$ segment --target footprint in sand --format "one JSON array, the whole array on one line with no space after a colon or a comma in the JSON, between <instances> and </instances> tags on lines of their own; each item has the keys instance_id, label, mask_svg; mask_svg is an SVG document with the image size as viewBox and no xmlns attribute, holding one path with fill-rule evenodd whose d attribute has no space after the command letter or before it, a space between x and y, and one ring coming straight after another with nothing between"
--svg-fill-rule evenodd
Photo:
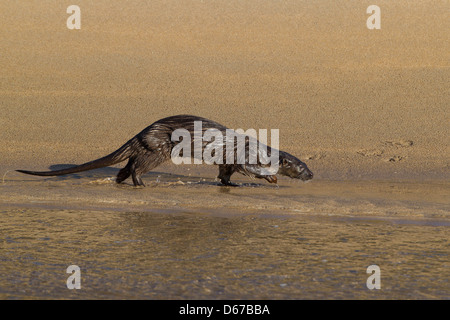
<instances>
[{"instance_id":1,"label":"footprint in sand","mask_svg":"<svg viewBox=\"0 0 450 320\"><path fill-rule=\"evenodd\" d=\"M321 159L325 157L325 155L321 154L314 154L312 155L306 155L302 157L302 160L317 160Z\"/></svg>"},{"instance_id":2,"label":"footprint in sand","mask_svg":"<svg viewBox=\"0 0 450 320\"><path fill-rule=\"evenodd\" d=\"M412 147L413 145L413 141L411 140L387 140L389 141L384 141L383 144L388 147L392 147L403 148Z\"/></svg>"},{"instance_id":3,"label":"footprint in sand","mask_svg":"<svg viewBox=\"0 0 450 320\"><path fill-rule=\"evenodd\" d=\"M396 156L394 156L384 159L384 161L389 162L397 162L402 161L406 159L406 157L402 156L394 155Z\"/></svg>"},{"instance_id":4,"label":"footprint in sand","mask_svg":"<svg viewBox=\"0 0 450 320\"><path fill-rule=\"evenodd\" d=\"M402 148L408 148L413 146L413 140L408 140L402 139L400 140L388 140L381 143L385 146L385 148L367 149L359 149L356 153L366 157L381 157L385 153L385 149L389 149L393 148L397 149ZM399 162L404 160L407 158L404 156L398 155L394 155L383 159L383 161L388 162Z\"/></svg>"},{"instance_id":5,"label":"footprint in sand","mask_svg":"<svg viewBox=\"0 0 450 320\"><path fill-rule=\"evenodd\" d=\"M414 144L412 140L409 140L401 139L399 140L388 140L383 142L384 145L388 148L394 148L398 149L403 148L408 148L413 146ZM396 155L383 159L386 162L398 162L406 160L406 156Z\"/></svg>"},{"instance_id":6,"label":"footprint in sand","mask_svg":"<svg viewBox=\"0 0 450 320\"><path fill-rule=\"evenodd\" d=\"M359 154L366 157L378 157L382 155L384 151L379 149L362 149L357 151L357 154Z\"/></svg>"}]
</instances>

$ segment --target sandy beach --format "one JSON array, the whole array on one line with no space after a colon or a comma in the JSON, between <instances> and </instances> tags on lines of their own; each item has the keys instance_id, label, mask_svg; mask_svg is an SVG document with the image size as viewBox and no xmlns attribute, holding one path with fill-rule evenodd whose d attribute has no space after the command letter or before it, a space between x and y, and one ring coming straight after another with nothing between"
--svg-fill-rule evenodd
<instances>
[{"instance_id":1,"label":"sandy beach","mask_svg":"<svg viewBox=\"0 0 450 320\"><path fill-rule=\"evenodd\" d=\"M382 30L368 30L366 26L366 5L357 1L309 3L305 1L287 1L281 4L271 1L248 2L232 1L189 1L182 4L178 1L156 2L128 1L126 6L111 5L106 1L80 1L78 5L82 8L82 26L79 31L66 28L66 4L44 1L34 4L3 0L0 9L3 15L1 67L1 127L0 146L3 167L31 166L36 169L56 163L77 163L87 161L114 150L144 128L162 117L178 114L194 114L215 120L231 128L280 129L280 148L308 161L318 178L448 178L449 160L448 127L449 23L445 17L445 0L431 6L417 0L405 4L382 1L383 21Z\"/></svg>"},{"instance_id":2,"label":"sandy beach","mask_svg":"<svg viewBox=\"0 0 450 320\"><path fill-rule=\"evenodd\" d=\"M137 259L138 242L163 245L191 240L200 246L202 232L229 223L240 228L230 231L229 238L246 256L260 258L265 267L255 273L271 283L266 287L261 277L249 282L257 288L250 292L234 281L235 294L225 289L232 273L253 275L250 262L237 272L241 257L232 258L233 272L225 268L214 276L218 261L232 254L225 242L212 238L208 253L186 251L181 264L200 277L181 283L182 271L162 267L156 259L151 263L157 270L135 286L143 290L140 298L278 298L282 299L323 298L448 298L449 271L448 228L450 224L449 63L450 59L448 1L376 1L381 10L381 30L369 30L366 26L368 3L359 1L137 1L76 1L81 10L81 30L69 30L66 24L68 3L45 0L36 2L3 0L0 4L0 179L0 229L3 235L0 298L76 298L66 288L55 291L44 289L46 283L56 284L52 270L74 263L75 255L62 259L58 252L58 231L63 237L62 251L72 238L85 249L92 245L79 235L84 232L94 239L93 252L101 253L106 243L96 242L106 230L91 229L80 220L79 233L71 233L69 225L61 224L57 213L76 224L75 216L98 215L98 223L121 230L111 241L119 241L119 234L133 242L117 254ZM69 164L80 164L109 154L156 120L181 113L206 117L233 129L280 129L280 149L299 157L314 173L314 179L306 184L280 177L278 186L234 174L238 189L219 187L216 167L205 165L179 166L167 163L144 176L147 188L133 188L130 181L118 187L113 179L123 164L79 174L52 178L25 176L13 170L22 169L43 171ZM305 239L323 238L336 229L343 254L338 257L330 253L331 238L317 245L324 257L309 256L314 262L297 278L287 262L297 249L280 252L269 240L283 237L272 232L274 224L287 233L286 248L299 248ZM375 257L391 271L384 293L374 296L349 277L357 272L359 279L366 278L365 267L376 262L365 258ZM110 296L93 271L85 298L139 298L139 292L129 295L134 285L121 282ZM413 260L397 258L408 253L425 260L414 290L396 280L396 272L406 275ZM132 217L148 214L143 224L151 229L132 236L120 229L122 225L110 222L113 216L125 222L127 212ZM321 261L333 262L332 269L339 268L339 261L350 271L341 276L345 284L312 275L314 268L327 272ZM165 228L179 217L200 234L171 233L172 239L151 228ZM41 289L33 289L25 280L35 268L46 270ZM376 234L373 247L367 247L368 255L354 257L365 238L361 232ZM208 278L202 282L198 264L188 262L206 254ZM247 252L242 235L247 233L259 241L258 250ZM57 258L27 252L31 247L48 247ZM408 244L397 252L383 241L383 235L392 235L394 243ZM172 259L173 244L162 250L164 263ZM173 288L165 297L159 281L169 281ZM87 254L89 270L96 270L96 256ZM19 261L24 273L13 273L15 262ZM414 247L414 235L420 235L423 242ZM128 267L118 268L112 274L128 273ZM23 229L27 222L40 230ZM249 219L265 232L257 233ZM147 252L144 256L153 260L155 252ZM145 284L154 289L153 294L143 289ZM326 285L321 290L313 278ZM306 235L295 234L303 226ZM111 261L105 258L99 265L105 266ZM308 289L302 293L301 281Z\"/></svg>"}]
</instances>

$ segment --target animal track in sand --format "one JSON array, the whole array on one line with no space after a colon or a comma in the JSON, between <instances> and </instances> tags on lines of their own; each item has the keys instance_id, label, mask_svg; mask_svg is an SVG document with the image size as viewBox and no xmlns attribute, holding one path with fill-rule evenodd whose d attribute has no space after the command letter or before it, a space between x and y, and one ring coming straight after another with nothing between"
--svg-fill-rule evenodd
<instances>
[{"instance_id":1,"label":"animal track in sand","mask_svg":"<svg viewBox=\"0 0 450 320\"><path fill-rule=\"evenodd\" d=\"M388 147L406 148L409 147L413 146L413 141L411 140L386 140L388 141L384 141L383 144Z\"/></svg>"},{"instance_id":2,"label":"animal track in sand","mask_svg":"<svg viewBox=\"0 0 450 320\"><path fill-rule=\"evenodd\" d=\"M364 149L359 149L356 153L366 157L381 157L385 153L385 149L389 150L393 148L397 149L402 148L408 148L413 146L413 141L411 140L399 139L401 140L387 140L382 142L382 145L386 148ZM397 155L389 156L387 158L383 158L383 161L388 162L397 162L401 161L406 160L407 156Z\"/></svg>"},{"instance_id":3,"label":"animal track in sand","mask_svg":"<svg viewBox=\"0 0 450 320\"><path fill-rule=\"evenodd\" d=\"M306 155L301 158L304 160L317 160L321 159L325 157L325 155L321 154L313 154L311 155Z\"/></svg>"},{"instance_id":4,"label":"animal track in sand","mask_svg":"<svg viewBox=\"0 0 450 320\"><path fill-rule=\"evenodd\" d=\"M389 162L398 162L406 159L406 157L402 156L394 155L396 156L394 156L384 159L384 161Z\"/></svg>"},{"instance_id":5,"label":"animal track in sand","mask_svg":"<svg viewBox=\"0 0 450 320\"><path fill-rule=\"evenodd\" d=\"M383 143L386 147L391 148L395 147L396 149L403 148L408 148L413 146L413 141L411 140L399 139L401 140L388 140L383 142ZM405 160L406 160L407 156L396 155L394 155L384 159L382 159L386 162L399 162Z\"/></svg>"},{"instance_id":6,"label":"animal track in sand","mask_svg":"<svg viewBox=\"0 0 450 320\"><path fill-rule=\"evenodd\" d=\"M366 157L377 156L377 157L382 155L384 152L383 150L377 149L360 149L362 150L358 150L357 153Z\"/></svg>"}]
</instances>

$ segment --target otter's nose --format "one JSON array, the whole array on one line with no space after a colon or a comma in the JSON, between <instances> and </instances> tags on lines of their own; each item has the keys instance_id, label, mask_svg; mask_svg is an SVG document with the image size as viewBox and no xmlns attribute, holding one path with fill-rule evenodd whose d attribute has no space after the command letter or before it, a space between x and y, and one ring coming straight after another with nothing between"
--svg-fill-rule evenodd
<instances>
[{"instance_id":1,"label":"otter's nose","mask_svg":"<svg viewBox=\"0 0 450 320\"><path fill-rule=\"evenodd\" d=\"M309 171L308 171L307 175L308 179L312 179L314 175L313 172Z\"/></svg>"}]
</instances>

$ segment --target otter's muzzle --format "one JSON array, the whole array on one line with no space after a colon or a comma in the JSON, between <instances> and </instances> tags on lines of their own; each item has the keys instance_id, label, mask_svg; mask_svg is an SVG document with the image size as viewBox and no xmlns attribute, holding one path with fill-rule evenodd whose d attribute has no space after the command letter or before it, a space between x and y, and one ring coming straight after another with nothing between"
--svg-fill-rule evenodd
<instances>
[{"instance_id":1,"label":"otter's muzzle","mask_svg":"<svg viewBox=\"0 0 450 320\"><path fill-rule=\"evenodd\" d=\"M307 169L303 170L299 175L298 178L304 181L310 180L312 179L314 175L313 172Z\"/></svg>"}]
</instances>

